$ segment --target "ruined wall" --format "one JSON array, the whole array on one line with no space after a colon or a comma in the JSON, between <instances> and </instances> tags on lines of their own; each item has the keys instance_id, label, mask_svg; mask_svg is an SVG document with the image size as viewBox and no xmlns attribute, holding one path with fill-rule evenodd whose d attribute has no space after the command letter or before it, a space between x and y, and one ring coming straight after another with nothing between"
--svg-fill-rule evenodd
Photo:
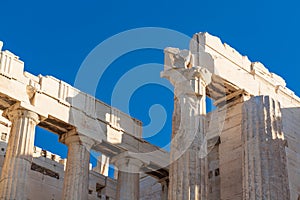
<instances>
[{"instance_id":1,"label":"ruined wall","mask_svg":"<svg viewBox=\"0 0 300 200\"><path fill-rule=\"evenodd\" d=\"M272 73L260 62L251 62L247 57L242 55L233 48L222 42L219 38L212 36L207 33L199 33L194 35L193 40L190 45L191 57L194 66L202 66L210 71L218 80L213 83L213 87L208 89L212 98L218 102L223 95L230 96L234 88L237 90L243 90L252 96L261 96L259 95L269 96L280 103L282 120L283 134L287 142L285 149L286 154L290 195L290 199L297 199L300 194L300 122L300 100L298 96L286 86L285 80L276 74ZM220 165L222 165L222 157L226 160L226 156L221 149L222 148L235 149L236 155L232 151L231 156L238 158L240 155L239 147L240 139L240 135L233 131L232 134L224 134L223 139L221 134L220 154ZM231 173L226 168L222 170L222 166L220 168L221 177L221 199L223 194L225 199L237 195L241 200L241 186L237 184L237 186L229 189L227 184L222 184L222 178L222 174ZM238 183L241 179L239 170L232 173L233 178L228 177L229 186L234 180ZM222 191L227 187L228 189L228 195L225 195ZM223 142L227 140L227 135L233 137L228 137L229 141L228 146ZM239 126L235 128L237 132L241 132ZM221 88L221 95L216 91ZM238 164L231 163L234 166Z\"/></svg>"},{"instance_id":2,"label":"ruined wall","mask_svg":"<svg viewBox=\"0 0 300 200\"><path fill-rule=\"evenodd\" d=\"M290 193L291 199L297 199L300 195L300 139L300 104L294 105L293 106L291 102L287 104L289 105L283 103L281 110L282 116L283 132L287 141L286 153L287 155L287 163L289 183Z\"/></svg>"},{"instance_id":3,"label":"ruined wall","mask_svg":"<svg viewBox=\"0 0 300 200\"><path fill-rule=\"evenodd\" d=\"M243 144L243 155L242 159L243 163L243 199L261 199L284 200L290 200L290 195L286 163L286 154L285 150L286 144L282 130L282 125L280 105L277 101L268 96L259 96L257 97L253 97L243 104L242 136Z\"/></svg>"},{"instance_id":4,"label":"ruined wall","mask_svg":"<svg viewBox=\"0 0 300 200\"><path fill-rule=\"evenodd\" d=\"M242 199L243 191L242 184L242 156L243 150L241 136L242 105L240 101L236 99L236 102L218 108L207 115L207 122L208 156L209 161L207 174L208 178L208 199L214 200L215 199Z\"/></svg>"}]
</instances>

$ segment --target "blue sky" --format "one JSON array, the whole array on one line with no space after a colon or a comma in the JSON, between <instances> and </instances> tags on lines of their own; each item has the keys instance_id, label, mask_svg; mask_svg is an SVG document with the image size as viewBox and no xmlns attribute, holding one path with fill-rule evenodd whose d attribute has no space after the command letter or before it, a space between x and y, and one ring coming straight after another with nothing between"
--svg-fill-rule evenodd
<instances>
[{"instance_id":1,"label":"blue sky","mask_svg":"<svg viewBox=\"0 0 300 200\"><path fill-rule=\"evenodd\" d=\"M2 1L0 5L0 38L4 43L4 49L10 50L20 57L25 63L25 70L36 75L51 75L73 85L79 67L90 51L103 41L112 36L126 30L142 27L161 27L175 30L190 36L197 32L208 32L219 37L242 54L247 56L253 61L259 61L265 64L269 70L278 74L285 79L289 88L300 94L299 80L298 75L300 71L299 64L300 29L299 24L300 14L298 10L300 3L295 0L277 1L254 0L250 1L233 0L223 1L179 1L175 0L129 1L103 1L97 0L89 1L54 1ZM161 146L167 144L170 138L171 126L171 117L173 106L172 92L156 84L148 84L141 87L132 95L129 104L129 111L131 115L140 119L147 125L151 121L148 112L150 107L155 104L160 104L166 109L166 123L162 130L148 140ZM122 75L136 66L148 63L158 63L163 64L163 51L152 49L145 49L131 52L120 57L112 63L101 78L97 90L96 96L107 103L111 103L111 97L113 88ZM35 144L65 157L67 148L57 143L57 137L38 128ZM101 55L98 61L101 62Z\"/></svg>"}]
</instances>

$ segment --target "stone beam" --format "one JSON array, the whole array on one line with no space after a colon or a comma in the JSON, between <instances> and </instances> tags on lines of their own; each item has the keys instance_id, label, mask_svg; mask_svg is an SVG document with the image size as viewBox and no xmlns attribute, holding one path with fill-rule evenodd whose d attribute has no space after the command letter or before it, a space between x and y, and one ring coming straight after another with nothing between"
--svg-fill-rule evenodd
<instances>
[{"instance_id":1,"label":"stone beam","mask_svg":"<svg viewBox=\"0 0 300 200\"><path fill-rule=\"evenodd\" d=\"M0 51L0 109L4 110L19 101L23 107L29 107L46 120L40 125L56 133L61 134L70 131L75 126L79 131L84 133L89 132L89 136L97 140L102 139L106 136L99 136L98 132L99 128L106 130L107 126L121 132L127 133L139 138L141 137L142 130L142 126L141 122L118 110L109 106L102 102L62 81L50 76L36 76L24 71L24 63L19 58L9 51Z\"/></svg>"},{"instance_id":2,"label":"stone beam","mask_svg":"<svg viewBox=\"0 0 300 200\"><path fill-rule=\"evenodd\" d=\"M224 91L229 89L230 85L234 88L245 90L248 94L255 96L262 95L267 95L277 100L279 95L281 103L285 102L294 101L296 106L300 104L300 99L291 90L287 88L284 80L279 76L270 72L261 62L251 62L247 57L240 54L234 49L227 44L223 44L220 39L207 33L199 33L194 35L190 43L191 65L204 67L210 71L213 75L213 79L212 84L219 85L224 94ZM213 88L210 96L215 100L219 98ZM282 106L286 106L283 103Z\"/></svg>"},{"instance_id":3,"label":"stone beam","mask_svg":"<svg viewBox=\"0 0 300 200\"><path fill-rule=\"evenodd\" d=\"M128 151L136 153L142 153L145 163L153 163L160 168L168 167L169 154L157 147L141 139L142 131L142 123L117 109L109 106L102 102L62 81L50 76L36 76L24 71L24 62L20 60L17 56L8 51L0 51L0 110L5 110L13 105L17 104L23 109L31 111L38 114L42 121L37 125L61 136L75 129L83 135L91 139L95 142L94 150L102 150L109 155L116 155L121 152Z\"/></svg>"}]
</instances>

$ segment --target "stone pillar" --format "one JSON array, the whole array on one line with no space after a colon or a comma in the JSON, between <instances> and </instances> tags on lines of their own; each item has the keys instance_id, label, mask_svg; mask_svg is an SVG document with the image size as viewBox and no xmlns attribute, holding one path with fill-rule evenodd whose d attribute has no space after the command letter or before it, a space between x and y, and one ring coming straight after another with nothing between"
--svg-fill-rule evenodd
<instances>
[{"instance_id":1,"label":"stone pillar","mask_svg":"<svg viewBox=\"0 0 300 200\"><path fill-rule=\"evenodd\" d=\"M97 172L105 176L108 176L109 172L109 170L110 158L107 156L103 154L99 155L101 156L98 156L97 162L97 166L92 170L96 172Z\"/></svg>"},{"instance_id":2,"label":"stone pillar","mask_svg":"<svg viewBox=\"0 0 300 200\"><path fill-rule=\"evenodd\" d=\"M112 161L117 168L118 168L117 189L116 199L119 200L138 200L139 198L139 183L140 175L139 177L140 168L141 168L143 164L140 160L121 154L112 159Z\"/></svg>"},{"instance_id":3,"label":"stone pillar","mask_svg":"<svg viewBox=\"0 0 300 200\"><path fill-rule=\"evenodd\" d=\"M1 176L0 185L0 199L27 199L30 192L28 186L28 174L31 168L32 158L34 145L35 129L36 126L39 122L39 116L35 113L31 111L19 108L12 108L5 111L4 115L12 122L12 125L3 167Z\"/></svg>"},{"instance_id":4,"label":"stone pillar","mask_svg":"<svg viewBox=\"0 0 300 200\"><path fill-rule=\"evenodd\" d=\"M286 156L285 147L286 143L282 131L281 112L279 103L267 96L260 96L258 97L254 97L244 103L243 107L242 136L244 143L243 172L243 199L248 200L259 200L263 199L282 200L286 200L290 199L288 178L286 162Z\"/></svg>"},{"instance_id":5,"label":"stone pillar","mask_svg":"<svg viewBox=\"0 0 300 200\"><path fill-rule=\"evenodd\" d=\"M168 198L171 200L198 200L206 198L206 182L207 178L206 173L207 164L206 159L207 149L206 145L205 134L206 96L206 86L210 81L211 75L206 69L199 67L192 67L191 60L191 56L190 52L185 50L181 51L177 49L167 49L165 52L165 68L161 75L168 79L174 86L174 91L175 95L174 100L174 108L172 126L171 158L171 162L169 172L169 177L170 181Z\"/></svg>"},{"instance_id":6,"label":"stone pillar","mask_svg":"<svg viewBox=\"0 0 300 200\"><path fill-rule=\"evenodd\" d=\"M76 130L72 130L72 131L65 134L60 137L60 142L65 143L68 147L68 155L67 162L64 179L63 192L63 200L72 200L77 199L88 200L89 172L90 150L94 143L91 139L84 136L78 134Z\"/></svg>"}]
</instances>

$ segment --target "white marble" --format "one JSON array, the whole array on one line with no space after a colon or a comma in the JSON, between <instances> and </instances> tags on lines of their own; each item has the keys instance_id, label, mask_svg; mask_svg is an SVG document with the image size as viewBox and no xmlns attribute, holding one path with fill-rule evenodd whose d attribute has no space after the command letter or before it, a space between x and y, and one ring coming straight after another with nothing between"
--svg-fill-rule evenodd
<instances>
[{"instance_id":1,"label":"white marble","mask_svg":"<svg viewBox=\"0 0 300 200\"><path fill-rule=\"evenodd\" d=\"M123 153L113 158L112 161L114 164L118 169L117 188L116 195L116 199L119 200L138 200L139 198L139 186L140 168L141 168L143 164L140 160L126 156L126 151L125 154Z\"/></svg>"},{"instance_id":2,"label":"white marble","mask_svg":"<svg viewBox=\"0 0 300 200\"><path fill-rule=\"evenodd\" d=\"M9 140L8 143L3 167L2 170L0 184L0 199L27 199L30 192L27 182L28 182L28 174L31 168L32 157L33 153L35 130L36 125L39 123L39 116L35 113L31 111L21 109L13 106L13 107L5 111L4 115L6 115L12 123Z\"/></svg>"},{"instance_id":3,"label":"white marble","mask_svg":"<svg viewBox=\"0 0 300 200\"><path fill-rule=\"evenodd\" d=\"M64 180L63 193L63 199L68 200L72 200L76 199L87 200L88 198L89 176L90 154L90 150L94 142L90 139L83 135L79 135L76 130L72 130L71 132L67 133L60 138L60 141L64 143L68 146L68 155L65 174Z\"/></svg>"}]
</instances>

